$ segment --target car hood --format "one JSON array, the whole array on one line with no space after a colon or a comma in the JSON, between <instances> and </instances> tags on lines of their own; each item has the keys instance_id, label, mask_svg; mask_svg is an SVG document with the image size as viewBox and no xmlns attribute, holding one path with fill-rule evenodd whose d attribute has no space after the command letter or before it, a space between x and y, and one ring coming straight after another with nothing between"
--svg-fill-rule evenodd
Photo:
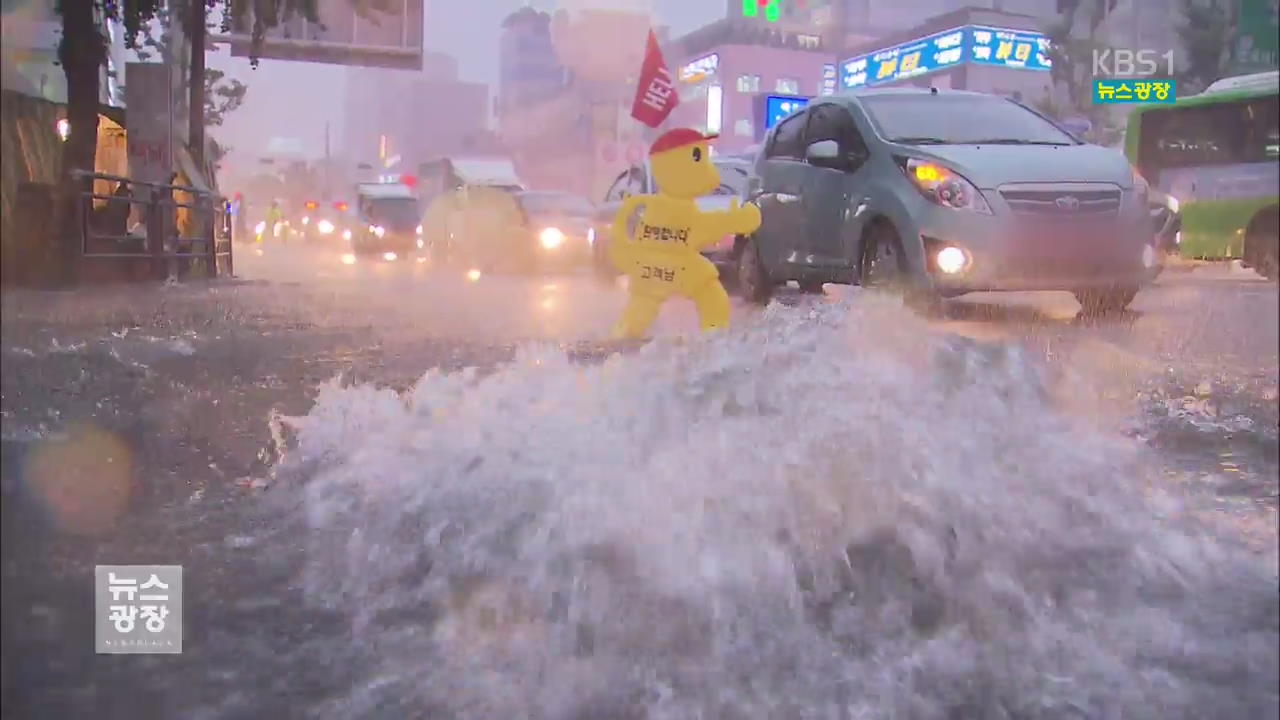
<instances>
[{"instance_id":1,"label":"car hood","mask_svg":"<svg viewBox=\"0 0 1280 720\"><path fill-rule=\"evenodd\" d=\"M1088 144L1072 146L942 145L915 148L922 155L931 156L959 172L980 188L993 189L1008 183L1096 182L1113 183L1127 189L1133 184L1130 166L1124 155L1116 150Z\"/></svg>"}]
</instances>

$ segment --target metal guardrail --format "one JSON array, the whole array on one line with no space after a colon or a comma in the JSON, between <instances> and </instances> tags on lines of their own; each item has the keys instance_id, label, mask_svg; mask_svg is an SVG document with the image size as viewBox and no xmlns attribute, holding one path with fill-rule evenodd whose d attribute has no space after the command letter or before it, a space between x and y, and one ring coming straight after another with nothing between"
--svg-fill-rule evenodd
<instances>
[{"instance_id":1,"label":"metal guardrail","mask_svg":"<svg viewBox=\"0 0 1280 720\"><path fill-rule=\"evenodd\" d=\"M77 205L81 257L95 259L151 259L157 279L178 275L180 265L190 266L190 261L200 259L207 263L209 277L220 275L219 261L225 258L225 275L232 275L234 271L232 233L226 198L194 187L141 181L109 174L74 171L73 177L83 183ZM94 192L93 183L96 179L116 183L117 191L107 196ZM180 208L187 210L187 227L195 228L195 234L181 236L178 217ZM179 192L187 194L193 200L180 203L173 195Z\"/></svg>"}]
</instances>

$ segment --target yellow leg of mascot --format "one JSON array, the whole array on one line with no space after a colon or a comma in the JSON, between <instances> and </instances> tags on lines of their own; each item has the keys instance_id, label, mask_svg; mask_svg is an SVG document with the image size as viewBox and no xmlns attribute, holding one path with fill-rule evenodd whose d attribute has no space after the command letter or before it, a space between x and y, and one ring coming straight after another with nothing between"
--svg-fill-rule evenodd
<instances>
[{"instance_id":1,"label":"yellow leg of mascot","mask_svg":"<svg viewBox=\"0 0 1280 720\"><path fill-rule=\"evenodd\" d=\"M625 338L645 337L665 300L674 294L694 301L703 331L726 328L730 319L730 303L714 265L701 254L702 250L720 241L727 234L743 235L752 233L760 226L760 211L755 205L739 205L736 199L727 211L702 211L695 201L720 186L720 177L710 158L708 140L715 138L683 127L663 134L650 147L650 164L660 193L626 198L613 223L610 259L619 270L628 276L630 299L622 318L615 328L615 335ZM628 234L628 221L638 212L633 234Z\"/></svg>"},{"instance_id":2,"label":"yellow leg of mascot","mask_svg":"<svg viewBox=\"0 0 1280 720\"><path fill-rule=\"evenodd\" d=\"M704 331L727 328L729 324L731 308L729 296L724 287L718 279L705 284L694 292L691 297L699 315L701 329Z\"/></svg>"}]
</instances>

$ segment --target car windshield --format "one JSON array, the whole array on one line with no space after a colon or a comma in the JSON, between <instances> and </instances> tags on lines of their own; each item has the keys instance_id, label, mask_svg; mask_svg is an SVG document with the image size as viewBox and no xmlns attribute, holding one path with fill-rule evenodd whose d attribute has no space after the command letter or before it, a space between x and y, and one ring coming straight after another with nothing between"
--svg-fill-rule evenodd
<instances>
[{"instance_id":1,"label":"car windshield","mask_svg":"<svg viewBox=\"0 0 1280 720\"><path fill-rule=\"evenodd\" d=\"M374 200L369 203L369 221L394 230L405 230L413 228L421 222L420 213L415 200L407 198L398 198L394 199L382 199Z\"/></svg>"},{"instance_id":2,"label":"car windshield","mask_svg":"<svg viewBox=\"0 0 1280 720\"><path fill-rule=\"evenodd\" d=\"M970 95L913 95L885 95L864 97L862 101L881 135L890 141L911 144L1013 144L1076 145L1078 141L1043 118L1017 103L994 96ZM964 122L956 122L956 118L964 118Z\"/></svg>"},{"instance_id":3,"label":"car windshield","mask_svg":"<svg viewBox=\"0 0 1280 720\"><path fill-rule=\"evenodd\" d=\"M708 195L713 196L741 196L745 191L751 165L738 161L714 162L722 183ZM659 191L655 182L655 192Z\"/></svg>"},{"instance_id":4,"label":"car windshield","mask_svg":"<svg viewBox=\"0 0 1280 720\"><path fill-rule=\"evenodd\" d=\"M529 192L519 195L519 202L524 210L532 214L560 214L574 216L589 216L593 211L592 204L582 197L570 193L552 192Z\"/></svg>"},{"instance_id":5,"label":"car windshield","mask_svg":"<svg viewBox=\"0 0 1280 720\"><path fill-rule=\"evenodd\" d=\"M740 196L745 192L749 171L749 165L738 162L728 162L724 163L715 163L721 179L721 185L712 195L725 195Z\"/></svg>"}]
</instances>

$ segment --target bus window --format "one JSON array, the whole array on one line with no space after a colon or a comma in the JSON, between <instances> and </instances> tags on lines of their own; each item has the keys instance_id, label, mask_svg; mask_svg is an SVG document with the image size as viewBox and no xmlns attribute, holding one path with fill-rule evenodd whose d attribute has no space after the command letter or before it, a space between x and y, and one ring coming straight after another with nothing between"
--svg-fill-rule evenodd
<instances>
[{"instance_id":1,"label":"bus window","mask_svg":"<svg viewBox=\"0 0 1280 720\"><path fill-rule=\"evenodd\" d=\"M1199 166L1222 165L1246 162L1245 133L1241 131L1247 126L1247 109L1244 103L1229 103L1213 106L1182 108L1148 113L1143 122L1141 147L1139 151L1139 165L1157 175L1160 169Z\"/></svg>"},{"instance_id":2,"label":"bus window","mask_svg":"<svg viewBox=\"0 0 1280 720\"><path fill-rule=\"evenodd\" d=\"M1280 156L1280 104L1275 97L1250 101L1246 107L1246 115L1249 121L1249 127L1245 162L1262 162L1275 159Z\"/></svg>"}]
</instances>

